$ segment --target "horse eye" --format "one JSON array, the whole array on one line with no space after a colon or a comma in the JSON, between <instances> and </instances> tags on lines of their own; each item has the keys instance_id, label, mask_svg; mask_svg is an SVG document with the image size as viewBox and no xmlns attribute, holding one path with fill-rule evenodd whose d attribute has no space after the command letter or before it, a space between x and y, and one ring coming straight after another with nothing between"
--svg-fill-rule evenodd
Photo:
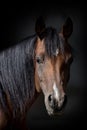
<instances>
[{"instance_id":1,"label":"horse eye","mask_svg":"<svg viewBox=\"0 0 87 130\"><path fill-rule=\"evenodd\" d=\"M39 64L43 63L44 59L42 56L37 56L36 58L36 62Z\"/></svg>"}]
</instances>

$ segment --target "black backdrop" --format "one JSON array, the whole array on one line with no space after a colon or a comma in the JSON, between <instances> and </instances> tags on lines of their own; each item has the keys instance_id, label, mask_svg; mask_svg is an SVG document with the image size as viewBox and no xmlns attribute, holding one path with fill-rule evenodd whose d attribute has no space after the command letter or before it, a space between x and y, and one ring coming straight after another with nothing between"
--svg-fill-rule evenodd
<instances>
[{"instance_id":1,"label":"black backdrop","mask_svg":"<svg viewBox=\"0 0 87 130\"><path fill-rule=\"evenodd\" d=\"M2 3L0 6L1 6L0 11L0 49L1 51L6 48L15 44L19 41L26 37L35 33L35 30L34 30L36 18L40 15L42 15L45 19L47 27L48 26L52 26L57 28L58 32L60 31L61 27L64 22L65 18L69 16L72 18L74 29L72 35L69 40L69 41L72 46L74 50L74 61L71 68L71 77L69 82L67 91L68 97L68 102L64 112L61 116L53 117L49 117L46 112L44 104L44 101L43 94L41 94L28 112L27 115L26 122L27 120L27 125L31 130L36 129L45 129L49 128L56 129L78 128L84 128L86 125L86 104L86 92L87 88L86 81L86 52L86 15L85 6L86 5L81 2L77 3L69 2L51 3L47 3L44 1L40 1L39 3L37 0L35 5L34 2L25 4L23 3L17 4L19 3Z\"/></svg>"}]
</instances>

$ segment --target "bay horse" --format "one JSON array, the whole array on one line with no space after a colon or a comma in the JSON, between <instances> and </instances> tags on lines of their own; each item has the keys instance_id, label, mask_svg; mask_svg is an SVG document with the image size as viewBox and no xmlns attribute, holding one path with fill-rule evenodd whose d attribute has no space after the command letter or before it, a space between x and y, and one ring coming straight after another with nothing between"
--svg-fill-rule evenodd
<instances>
[{"instance_id":1,"label":"bay horse","mask_svg":"<svg viewBox=\"0 0 87 130\"><path fill-rule=\"evenodd\" d=\"M13 46L8 48L9 49L3 50L0 54L0 130L4 129L7 125L10 122L13 126L17 126L18 129L25 129L24 127L26 115L27 111L32 104L33 103L40 92L43 92L44 96L44 100L47 112L50 116L55 115L61 112L64 107L66 103L67 96L66 95L66 87L69 80L70 74L70 67L73 60L72 49L71 45L69 44L68 39L71 35L73 31L73 24L72 19L68 17L62 27L60 32L58 33L56 29L52 27L46 27L46 26L42 17L39 17L36 22L35 24L35 28L36 34L29 37L23 40L16 45Z\"/></svg>"}]
</instances>

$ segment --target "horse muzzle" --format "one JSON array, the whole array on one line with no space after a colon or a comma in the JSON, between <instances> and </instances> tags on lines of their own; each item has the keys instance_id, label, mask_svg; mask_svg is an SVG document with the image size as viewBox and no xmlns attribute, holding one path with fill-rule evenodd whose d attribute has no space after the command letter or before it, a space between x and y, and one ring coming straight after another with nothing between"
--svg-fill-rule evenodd
<instances>
[{"instance_id":1,"label":"horse muzzle","mask_svg":"<svg viewBox=\"0 0 87 130\"><path fill-rule=\"evenodd\" d=\"M51 114L50 115L56 114L59 113L64 109L67 102L67 96L65 94L64 96L59 99L61 100L58 100L51 95L49 95L48 98L49 105L52 110Z\"/></svg>"}]
</instances>

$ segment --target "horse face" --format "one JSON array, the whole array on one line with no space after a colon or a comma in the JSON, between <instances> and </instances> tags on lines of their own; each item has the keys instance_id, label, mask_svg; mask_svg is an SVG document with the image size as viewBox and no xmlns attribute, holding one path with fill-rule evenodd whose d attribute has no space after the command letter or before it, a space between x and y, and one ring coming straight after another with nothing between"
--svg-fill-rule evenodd
<instances>
[{"instance_id":1,"label":"horse face","mask_svg":"<svg viewBox=\"0 0 87 130\"><path fill-rule=\"evenodd\" d=\"M38 36L35 53L35 82L37 91L43 90L42 91L44 95L45 104L47 111L49 115L52 115L56 113L59 113L65 105L66 103L66 87L69 79L70 71L70 66L72 61L72 57L71 48L69 44L68 43L68 39L71 35L73 30L73 24L71 19L69 18L68 17L62 27L61 31L58 36L57 31L55 34L55 30L51 29L51 32L49 32L43 31L47 29L46 28L42 18L41 17L37 20L36 25L36 32ZM57 43L63 46L64 50L63 54L62 51L61 46L58 49ZM48 56L49 52L48 54L47 50L51 50L53 57ZM45 43L45 36L47 37L47 41ZM57 39L59 36L59 41L58 43ZM55 54L55 55L53 54L56 47ZM49 48L46 48L46 44L47 46ZM51 42L48 42L49 41ZM50 44L47 44L48 43Z\"/></svg>"},{"instance_id":2,"label":"horse face","mask_svg":"<svg viewBox=\"0 0 87 130\"><path fill-rule=\"evenodd\" d=\"M67 84L69 79L70 67L70 60L72 57L71 53L67 51L63 56L61 53L62 52L57 53L53 58L49 57L46 52L44 43L44 39L42 40L41 41L38 37L37 43L35 55L35 77L36 87L37 91L41 91L39 90L41 89L44 95L46 109L47 109L49 115L51 115L60 112L65 105L66 101L66 94L65 92Z\"/></svg>"}]
</instances>

